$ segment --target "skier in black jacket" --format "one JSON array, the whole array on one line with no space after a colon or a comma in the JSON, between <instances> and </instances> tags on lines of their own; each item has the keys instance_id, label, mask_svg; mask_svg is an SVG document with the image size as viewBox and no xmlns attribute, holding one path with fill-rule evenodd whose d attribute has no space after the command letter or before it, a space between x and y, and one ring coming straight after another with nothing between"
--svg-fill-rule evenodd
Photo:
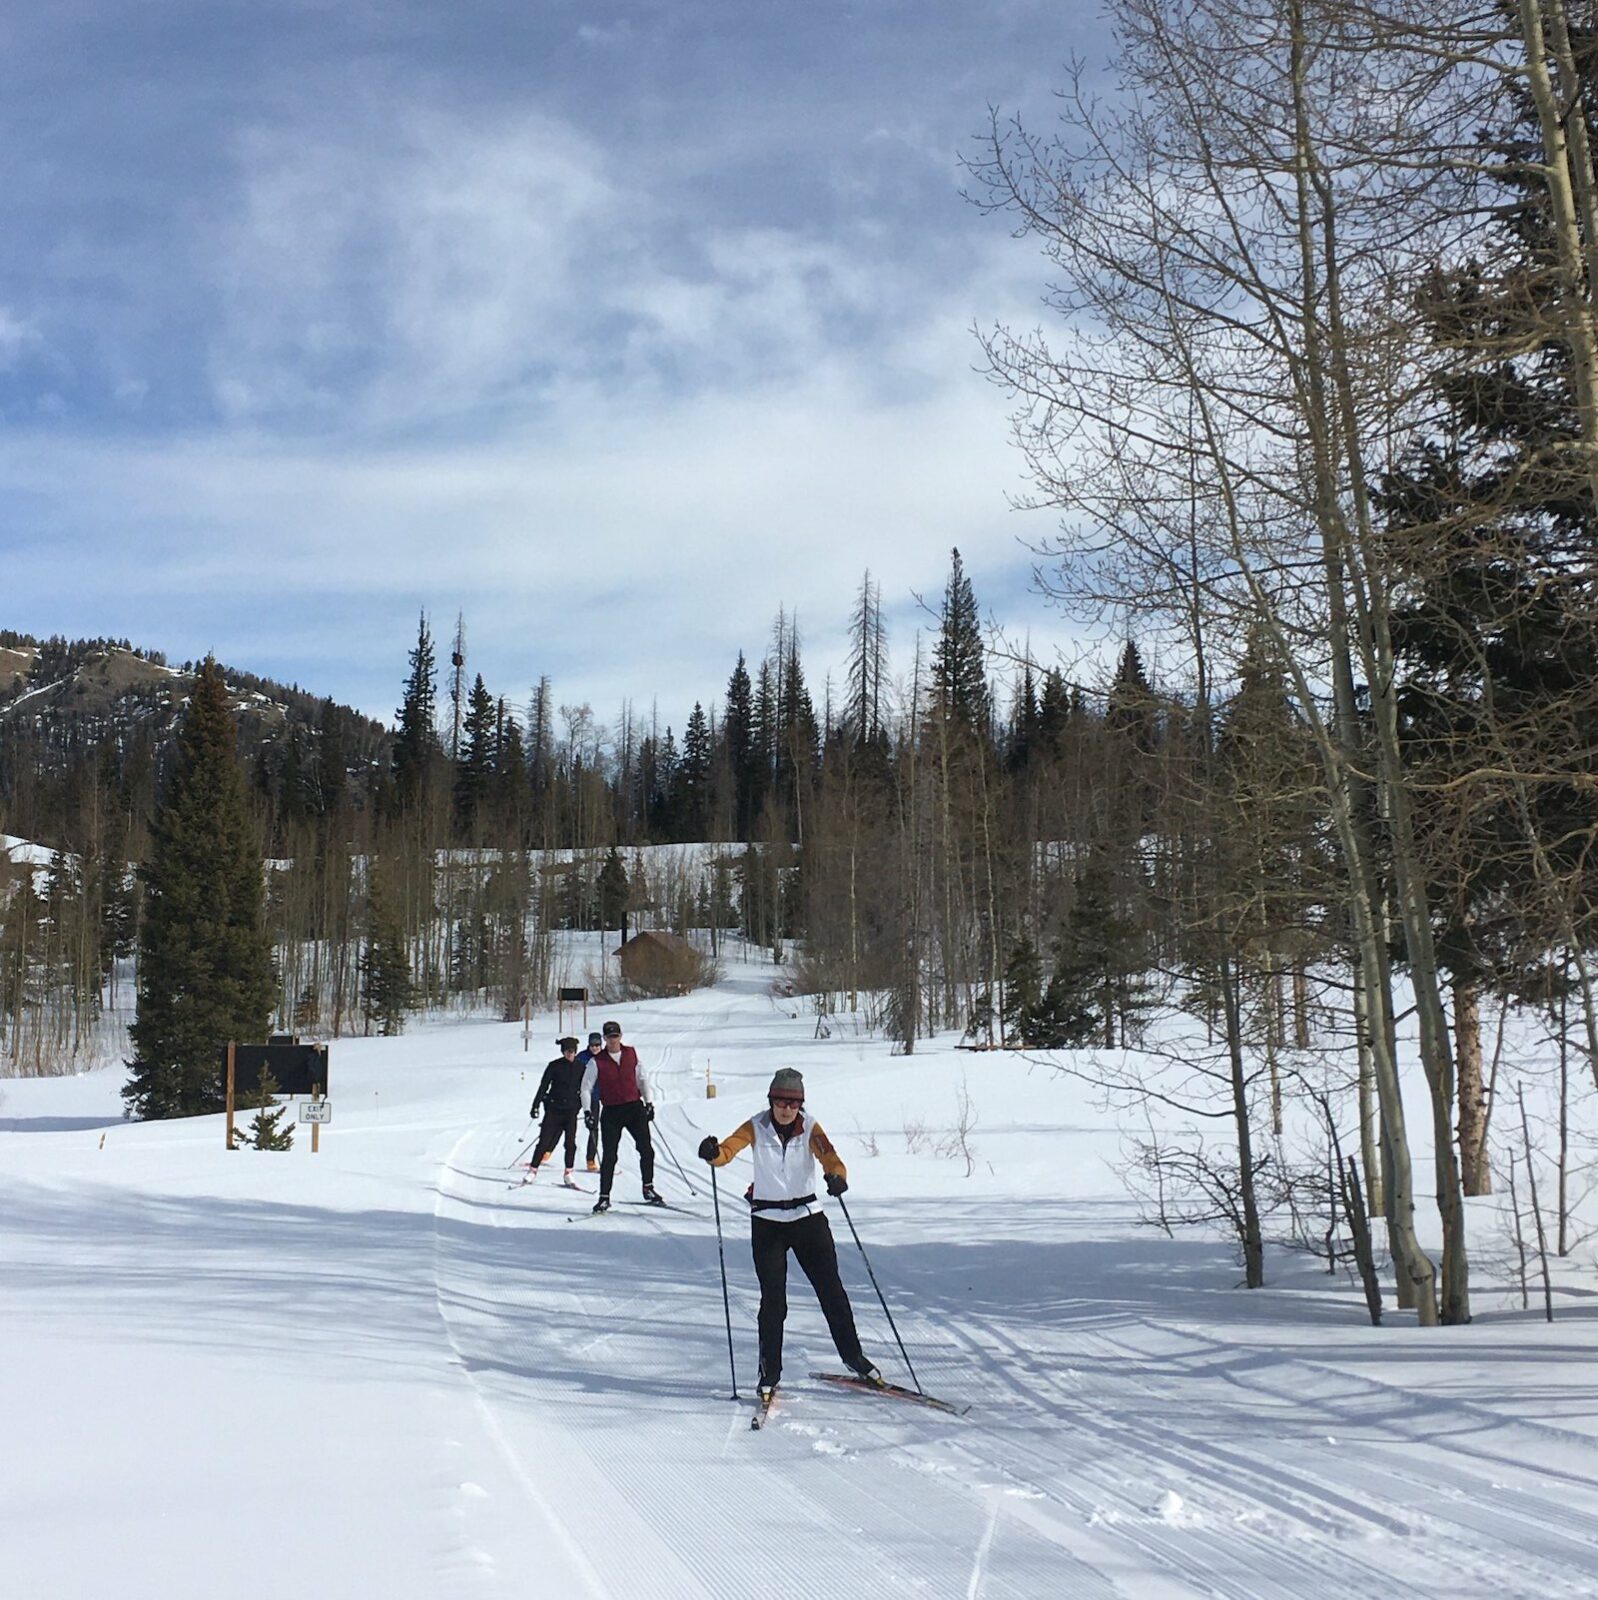
<instances>
[{"instance_id":1,"label":"skier in black jacket","mask_svg":"<svg viewBox=\"0 0 1598 1600\"><path fill-rule=\"evenodd\" d=\"M573 1177L576 1154L577 1127L582 1105L580 1090L584 1069L577 1059L578 1039L568 1036L557 1041L562 1054L548 1063L531 1107L530 1117L536 1120L542 1108L544 1118L532 1160L532 1168L527 1182L536 1179L539 1166L563 1135L565 1160L564 1185L578 1187Z\"/></svg>"}]
</instances>

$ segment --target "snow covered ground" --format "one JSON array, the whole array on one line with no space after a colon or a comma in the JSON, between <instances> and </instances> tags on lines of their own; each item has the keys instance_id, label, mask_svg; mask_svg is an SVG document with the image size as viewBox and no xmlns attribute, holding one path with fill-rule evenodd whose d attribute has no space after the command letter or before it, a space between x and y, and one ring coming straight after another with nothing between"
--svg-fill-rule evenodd
<instances>
[{"instance_id":1,"label":"snow covered ground","mask_svg":"<svg viewBox=\"0 0 1598 1600\"><path fill-rule=\"evenodd\" d=\"M813 1014L770 993L771 968L733 963L716 989L617 1012L657 1078L661 1131L698 1193L664 1160L659 1182L692 1216L622 1205L608 1218L569 1223L590 1201L548 1184L512 1190L529 1100L557 1028L543 1018L525 1055L518 1025L456 1022L332 1046L333 1124L313 1157L304 1127L289 1154L225 1153L219 1119L136 1126L120 1121L120 1071L0 1086L0 1594L11 1600L577 1595L618 1599L946 1597L1549 1596L1598 1594L1598 1383L1592 1294L1566 1287L1556 1325L1482 1292L1473 1327L1420 1332L1407 1317L1372 1330L1355 1290L1304 1260L1273 1252L1270 1290L1245 1292L1226 1244L1142 1230L1113 1170L1121 1136L1079 1084L1010 1056L930 1046L908 1059L849 1029L816 1040ZM808 1288L793 1275L785 1401L764 1433L749 1431L755 1295L739 1160L720 1180L741 1404L733 1404L708 1176L691 1151L756 1108L777 1065L803 1069L811 1103L851 1166L850 1207L925 1388L972 1405L963 1419L806 1381L837 1362ZM893 1378L906 1376L843 1216L829 1207L867 1346ZM974 1170L934 1147L956 1118L962 1081L976 1109ZM629 1147L617 1199L639 1192Z\"/></svg>"}]
</instances>

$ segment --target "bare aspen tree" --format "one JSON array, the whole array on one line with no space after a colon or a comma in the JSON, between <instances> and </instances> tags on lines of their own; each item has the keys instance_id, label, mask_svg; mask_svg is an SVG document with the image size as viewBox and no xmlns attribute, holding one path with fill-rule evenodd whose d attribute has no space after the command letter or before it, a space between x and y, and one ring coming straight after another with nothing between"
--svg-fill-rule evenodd
<instances>
[{"instance_id":1,"label":"bare aspen tree","mask_svg":"<svg viewBox=\"0 0 1598 1600\"><path fill-rule=\"evenodd\" d=\"M1126 527L1127 479L1138 476L1143 498L1169 501L1196 479L1206 493L1204 601L1234 631L1248 618L1274 638L1322 764L1361 972L1369 1047L1387 1147L1387 1216L1401 1287L1423 1320L1468 1321L1468 1262L1453 1136L1454 1062L1437 974L1428 889L1417 855L1409 775L1397 711L1390 564L1371 499L1370 474L1412 409L1415 330L1385 290L1448 238L1450 206L1429 196L1439 150L1462 143L1461 108L1438 89L1442 66L1373 51L1333 8L1261 0L1241 7L1202 3L1178 13L1140 2L1122 9L1124 95L1115 114L1076 91L1066 94L1067 135L1053 146L999 128L983 178L991 202L1015 212L1063 273L1054 299L1075 323L1064 350L999 335L988 344L995 371L1023 400L1021 429L1043 502L1088 518L1075 549L1113 552ZM1431 1101L1437 1202L1445 1233L1440 1304L1434 1296L1432 1267L1415 1240L1381 882L1391 872ZM1398 211L1416 219L1406 232L1391 225Z\"/></svg>"}]
</instances>

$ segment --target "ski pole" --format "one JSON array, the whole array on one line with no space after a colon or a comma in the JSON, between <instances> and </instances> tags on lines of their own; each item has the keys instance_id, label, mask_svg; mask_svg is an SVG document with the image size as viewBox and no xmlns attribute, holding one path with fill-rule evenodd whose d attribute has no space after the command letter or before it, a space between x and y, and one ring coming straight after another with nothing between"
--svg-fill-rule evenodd
<instances>
[{"instance_id":1,"label":"ski pole","mask_svg":"<svg viewBox=\"0 0 1598 1600\"><path fill-rule=\"evenodd\" d=\"M869 1276L886 1316L898 1347L918 1393L924 1393L899 1333L882 1291L878 1283L846 1203L841 1194L836 1196L850 1227L855 1242L860 1251Z\"/></svg>"},{"instance_id":2,"label":"ski pole","mask_svg":"<svg viewBox=\"0 0 1598 1600\"><path fill-rule=\"evenodd\" d=\"M700 1192L694 1185L682 1167L674 1152L656 1124L655 1129L655 1137L659 1140L662 1149L681 1178L691 1195L697 1197Z\"/></svg>"},{"instance_id":3,"label":"ski pole","mask_svg":"<svg viewBox=\"0 0 1598 1600\"><path fill-rule=\"evenodd\" d=\"M533 1139L526 1144L522 1148L508 1165L508 1167L513 1168L518 1165L525 1154L534 1147L538 1139L538 1134L535 1133Z\"/></svg>"},{"instance_id":4,"label":"ski pole","mask_svg":"<svg viewBox=\"0 0 1598 1600\"><path fill-rule=\"evenodd\" d=\"M727 1280L719 1204L719 1188L716 1176L716 1169L711 1167L711 1178L723 1294L732 1385L732 1399L736 1400L740 1398L737 1390L734 1351L730 1319L730 1300Z\"/></svg>"}]
</instances>

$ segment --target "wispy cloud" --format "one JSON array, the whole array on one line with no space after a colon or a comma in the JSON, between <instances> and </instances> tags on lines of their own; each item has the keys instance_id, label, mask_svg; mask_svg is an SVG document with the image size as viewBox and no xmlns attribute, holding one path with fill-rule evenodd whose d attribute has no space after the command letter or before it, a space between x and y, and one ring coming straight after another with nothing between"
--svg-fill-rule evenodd
<instances>
[{"instance_id":1,"label":"wispy cloud","mask_svg":"<svg viewBox=\"0 0 1598 1600\"><path fill-rule=\"evenodd\" d=\"M1024 627L1022 520L1006 509L1019 464L1006 442L1003 398L975 377L970 323L1028 318L1036 267L957 198L955 155L988 102L1033 79L1057 10L1017 0L996 18L947 1L863 11L833 0L792 11L710 0L616 14L475 0L334 8L261 0L242 51L235 17L196 9L176 42L126 7L83 0L96 50L86 75L61 76L49 28L28 25L11 40L42 88L17 104L14 180L0 200L0 503L8 626L125 634L183 657L208 648L388 713L417 610L468 612L475 662L502 693L551 670L567 696L606 708L657 691L667 707L718 693L737 648L759 649L777 605L798 609L820 674L842 655L839 636L860 571L871 566L889 604L940 589L952 543ZM607 655L568 647L598 598L627 651Z\"/></svg>"}]
</instances>

